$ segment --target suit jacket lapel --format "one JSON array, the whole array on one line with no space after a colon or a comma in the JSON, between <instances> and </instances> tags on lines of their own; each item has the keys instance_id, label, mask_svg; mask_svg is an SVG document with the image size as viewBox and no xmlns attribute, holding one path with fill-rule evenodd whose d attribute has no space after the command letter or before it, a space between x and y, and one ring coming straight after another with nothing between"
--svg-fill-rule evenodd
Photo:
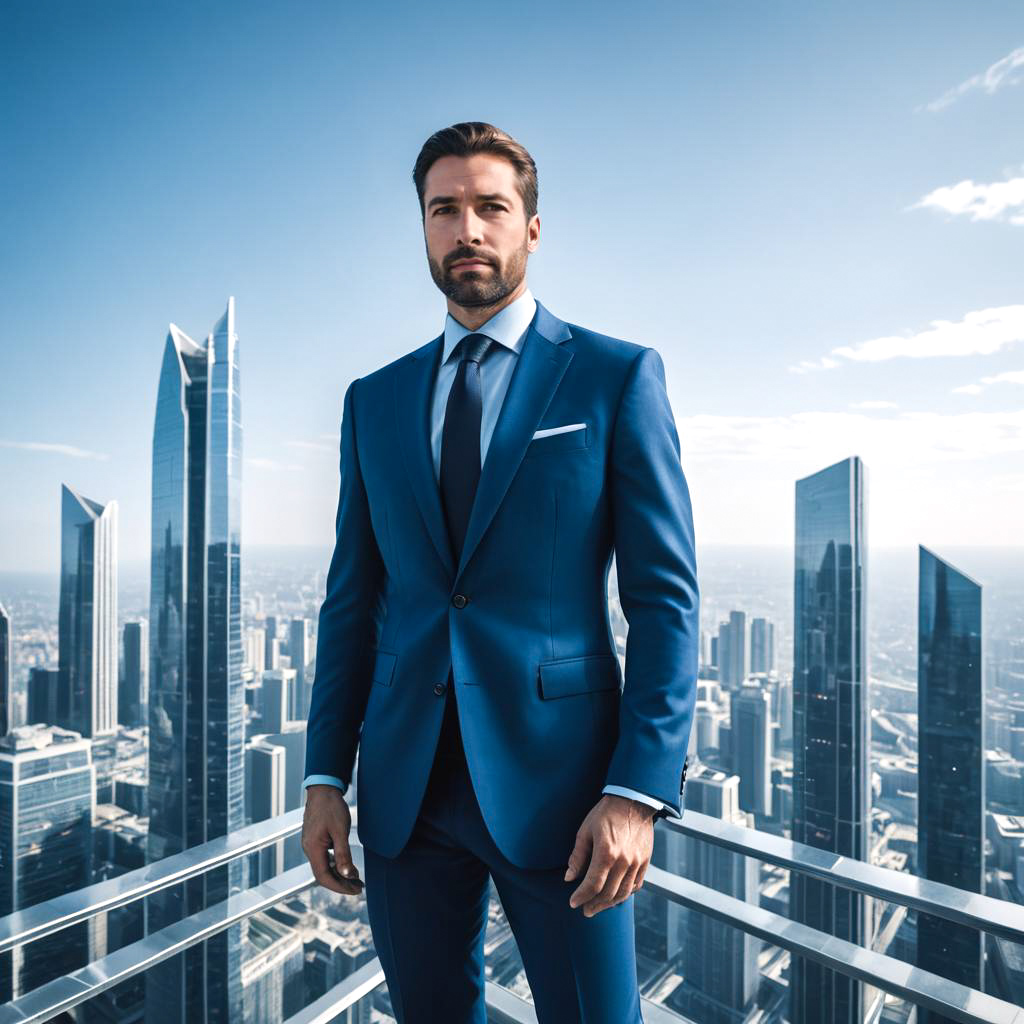
<instances>
[{"instance_id":1,"label":"suit jacket lapel","mask_svg":"<svg viewBox=\"0 0 1024 1024\"><path fill-rule=\"evenodd\" d=\"M430 412L435 374L443 348L443 334L411 353L412 358L401 362L395 385L396 412L403 459L413 492L430 536L449 577L461 575L494 516L522 460L523 455L574 354L560 343L572 336L567 325L537 302L536 314L529 327L490 440L468 525L462 556L456 572L439 490L435 476L430 441Z\"/></svg>"},{"instance_id":2,"label":"suit jacket lapel","mask_svg":"<svg viewBox=\"0 0 1024 1024\"><path fill-rule=\"evenodd\" d=\"M441 503L439 489L434 473L430 436L433 385L443 346L443 334L411 353L412 358L400 361L395 379L395 407L402 458L412 490L429 535L449 577L454 573L454 558Z\"/></svg>"}]
</instances>

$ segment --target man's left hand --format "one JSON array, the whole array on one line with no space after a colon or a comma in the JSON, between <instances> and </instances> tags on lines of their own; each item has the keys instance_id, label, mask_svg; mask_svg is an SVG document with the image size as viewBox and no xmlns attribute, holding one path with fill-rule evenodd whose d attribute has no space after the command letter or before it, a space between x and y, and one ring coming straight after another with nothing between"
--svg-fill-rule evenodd
<instances>
[{"instance_id":1,"label":"man's left hand","mask_svg":"<svg viewBox=\"0 0 1024 1024\"><path fill-rule=\"evenodd\" d=\"M589 868L583 880L570 897L570 907L583 906L583 913L588 917L623 901L641 887L652 852L654 831L653 820L655 809L641 802L615 794L605 794L585 818L577 833L575 846L569 859L565 880L572 881L589 861Z\"/></svg>"}]
</instances>

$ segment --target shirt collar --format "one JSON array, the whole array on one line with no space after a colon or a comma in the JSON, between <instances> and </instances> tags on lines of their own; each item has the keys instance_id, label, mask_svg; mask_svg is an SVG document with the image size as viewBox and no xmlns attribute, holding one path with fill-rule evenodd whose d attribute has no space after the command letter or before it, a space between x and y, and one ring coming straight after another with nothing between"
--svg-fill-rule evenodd
<instances>
[{"instance_id":1,"label":"shirt collar","mask_svg":"<svg viewBox=\"0 0 1024 1024\"><path fill-rule=\"evenodd\" d=\"M461 339L472 332L484 334L518 354L521 349L526 332L536 312L536 301L528 287L521 296L500 310L473 332L462 325L449 312L446 317L444 328L444 344L441 362L446 362Z\"/></svg>"}]
</instances>

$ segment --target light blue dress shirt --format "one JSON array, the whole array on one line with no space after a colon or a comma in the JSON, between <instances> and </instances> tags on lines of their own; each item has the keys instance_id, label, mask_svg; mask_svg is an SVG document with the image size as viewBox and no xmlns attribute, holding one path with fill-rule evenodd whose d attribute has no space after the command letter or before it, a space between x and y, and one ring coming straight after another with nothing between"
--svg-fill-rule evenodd
<instances>
[{"instance_id":1,"label":"light blue dress shirt","mask_svg":"<svg viewBox=\"0 0 1024 1024\"><path fill-rule=\"evenodd\" d=\"M483 333L498 343L489 349L480 367L482 399L481 422L481 466L485 458L490 440L517 360L536 309L536 301L527 288L522 295L499 311L474 332L462 325L448 312L445 322L442 361L438 369L433 395L431 419L431 446L436 480L440 483L441 446L446 405L460 359L453 354L458 342L469 333ZM606 785L602 792L625 796L659 809L667 806L663 801L626 787ZM331 784L346 791L347 787L340 779L329 775L310 775L303 781L303 788L315 784ZM669 814L676 816L670 807Z\"/></svg>"}]
</instances>

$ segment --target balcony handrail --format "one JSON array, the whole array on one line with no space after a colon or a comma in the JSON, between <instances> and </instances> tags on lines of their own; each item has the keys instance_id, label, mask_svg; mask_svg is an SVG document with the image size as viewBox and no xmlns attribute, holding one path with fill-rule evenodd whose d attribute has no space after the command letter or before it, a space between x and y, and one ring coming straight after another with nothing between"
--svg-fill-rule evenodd
<instances>
[{"instance_id":1,"label":"balcony handrail","mask_svg":"<svg viewBox=\"0 0 1024 1024\"><path fill-rule=\"evenodd\" d=\"M841 888L862 892L912 909L975 928L1013 942L1024 943L1024 906L839 855L744 826L737 825L691 810L684 810L682 820L664 818L660 825L740 854L823 879ZM300 832L304 810L300 807L124 874L47 900L0 918L0 952L70 926L103 911L109 911L193 877ZM352 809L353 822L357 821L356 808Z\"/></svg>"},{"instance_id":2,"label":"balcony handrail","mask_svg":"<svg viewBox=\"0 0 1024 1024\"><path fill-rule=\"evenodd\" d=\"M256 886L231 895L226 899L150 934L72 972L42 985L0 1007L0 1024L28 1024L45 1021L86 1001L254 914L267 909L316 885L307 865L299 865Z\"/></svg>"},{"instance_id":3,"label":"balcony handrail","mask_svg":"<svg viewBox=\"0 0 1024 1024\"><path fill-rule=\"evenodd\" d=\"M1024 1009L881 953L864 948L651 865L644 883L671 901L737 927L772 944L966 1024L1024 1024ZM151 934L73 972L45 984L0 1007L0 1024L34 1024L46 1021L248 917L316 885L307 865L301 865ZM363 869L363 848L357 843L350 844L355 865Z\"/></svg>"},{"instance_id":4,"label":"balcony handrail","mask_svg":"<svg viewBox=\"0 0 1024 1024\"><path fill-rule=\"evenodd\" d=\"M0 918L0 953L85 920L98 913L112 910L204 873L301 831L303 812L301 807L272 818L262 821L109 879L43 901Z\"/></svg>"},{"instance_id":5,"label":"balcony handrail","mask_svg":"<svg viewBox=\"0 0 1024 1024\"><path fill-rule=\"evenodd\" d=\"M878 988L964 1024L1024 1024L1024 1008L920 968L912 964L834 936L651 865L644 882L671 901L738 928L772 945Z\"/></svg>"},{"instance_id":6,"label":"balcony handrail","mask_svg":"<svg viewBox=\"0 0 1024 1024\"><path fill-rule=\"evenodd\" d=\"M738 853L822 879L840 888L863 893L960 924L969 926L1013 942L1024 943L1024 906L893 869L871 864L690 810L685 810L682 819L663 819L663 825L675 831Z\"/></svg>"}]
</instances>

